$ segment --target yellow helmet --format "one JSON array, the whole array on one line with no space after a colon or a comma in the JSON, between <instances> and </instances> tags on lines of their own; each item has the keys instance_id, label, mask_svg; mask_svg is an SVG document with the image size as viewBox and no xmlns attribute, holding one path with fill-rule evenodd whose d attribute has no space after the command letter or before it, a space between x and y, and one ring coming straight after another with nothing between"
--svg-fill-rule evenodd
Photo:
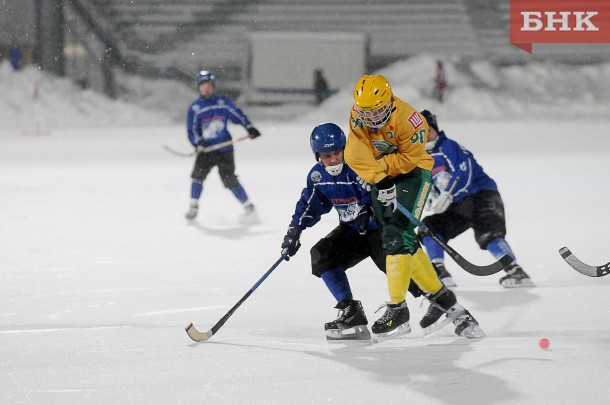
<instances>
[{"instance_id":1,"label":"yellow helmet","mask_svg":"<svg viewBox=\"0 0 610 405\"><path fill-rule=\"evenodd\" d=\"M368 127L378 128L384 125L388 120L392 110L392 90L390 85L384 76L378 75L370 76L365 74L357 83L354 90L354 108L359 116Z\"/></svg>"}]
</instances>

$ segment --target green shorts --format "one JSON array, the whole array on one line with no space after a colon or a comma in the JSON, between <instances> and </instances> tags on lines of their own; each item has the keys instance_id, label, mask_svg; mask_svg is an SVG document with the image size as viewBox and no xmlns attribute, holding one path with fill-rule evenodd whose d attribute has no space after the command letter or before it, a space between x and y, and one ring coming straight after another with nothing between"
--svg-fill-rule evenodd
<instances>
[{"instance_id":1,"label":"green shorts","mask_svg":"<svg viewBox=\"0 0 610 405\"><path fill-rule=\"evenodd\" d=\"M403 254L414 254L420 246L415 231L416 226L397 209L392 212L389 208L382 205L377 199L378 191L377 187L373 187L373 210L382 230L382 236L383 250L386 255ZM396 188L398 203L411 212L417 219L421 218L427 198L432 186L432 176L430 171L415 167L414 171L394 177Z\"/></svg>"}]
</instances>

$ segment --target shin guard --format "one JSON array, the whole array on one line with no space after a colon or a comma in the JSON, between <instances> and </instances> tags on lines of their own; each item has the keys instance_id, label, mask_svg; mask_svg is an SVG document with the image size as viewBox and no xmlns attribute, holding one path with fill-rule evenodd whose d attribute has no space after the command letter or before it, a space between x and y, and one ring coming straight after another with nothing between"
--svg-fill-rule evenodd
<instances>
[{"instance_id":1,"label":"shin guard","mask_svg":"<svg viewBox=\"0 0 610 405\"><path fill-rule=\"evenodd\" d=\"M386 255L386 268L388 288L391 303L399 303L405 300L406 295L410 282L413 266L413 255L397 254L395 255Z\"/></svg>"},{"instance_id":2,"label":"shin guard","mask_svg":"<svg viewBox=\"0 0 610 405\"><path fill-rule=\"evenodd\" d=\"M439 292L443 287L443 285L440 281L437 274L432 265L428 257L420 247L413 256L413 272L411 277L424 292L428 294Z\"/></svg>"}]
</instances>

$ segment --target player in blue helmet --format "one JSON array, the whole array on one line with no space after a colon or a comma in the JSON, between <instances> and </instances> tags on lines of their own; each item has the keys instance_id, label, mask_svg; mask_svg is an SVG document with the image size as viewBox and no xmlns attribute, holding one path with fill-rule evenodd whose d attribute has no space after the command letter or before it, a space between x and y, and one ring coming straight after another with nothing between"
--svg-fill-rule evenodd
<instances>
[{"instance_id":1,"label":"player in blue helmet","mask_svg":"<svg viewBox=\"0 0 610 405\"><path fill-rule=\"evenodd\" d=\"M429 124L429 131L426 149L434 159L434 166L432 171L434 186L428 205L433 214L424 218L422 222L444 240L449 241L472 227L474 236L481 249L487 250L498 259L506 254L513 258L513 263L505 269L507 274L500 279L500 284L505 288L526 287L534 287L533 282L517 262L514 254L505 238L507 232L503 202L494 180L485 173L470 151L448 137L439 128L436 116L428 110L422 110L421 114ZM420 234L423 244L440 279L448 286L456 286L453 278L444 265L444 251L430 236Z\"/></svg>"},{"instance_id":2,"label":"player in blue helmet","mask_svg":"<svg viewBox=\"0 0 610 405\"><path fill-rule=\"evenodd\" d=\"M204 70L198 73L195 81L200 97L190 105L187 114L187 132L189 140L196 150L197 156L191 176L191 200L190 207L185 216L188 220L192 220L197 216L199 207L199 200L204 187L204 181L213 167L217 166L223 185L231 191L244 208L244 213L241 217L242 222L249 224L258 222L254 206L235 174L234 148L231 142L232 137L228 130L228 122L241 125L247 130L249 137L253 139L259 137L261 133L251 123L249 119L228 97L215 94L216 75L212 72ZM227 145L218 147L212 151L205 151L209 148L221 144Z\"/></svg>"},{"instance_id":3,"label":"player in blue helmet","mask_svg":"<svg viewBox=\"0 0 610 405\"><path fill-rule=\"evenodd\" d=\"M195 81L197 86L204 82L209 82L213 85L215 86L216 75L213 72L205 70L201 70L198 74Z\"/></svg>"},{"instance_id":4,"label":"player in blue helmet","mask_svg":"<svg viewBox=\"0 0 610 405\"><path fill-rule=\"evenodd\" d=\"M345 271L370 256L380 271L385 272L385 256L382 250L381 238L371 206L371 191L344 162L343 153L347 139L340 127L333 123L324 123L315 127L311 133L310 144L317 162L308 173L306 186L302 191L286 235L281 246L283 253L293 256L301 246L300 237L302 231L317 224L323 215L335 208L339 215L339 225L311 248L312 273L322 279L337 302L336 307L339 311L338 319L325 324L327 340L345 340L370 339L370 334L366 326L368 322L360 301L354 299ZM420 296L421 292L414 282L409 289L415 297Z\"/></svg>"},{"instance_id":5,"label":"player in blue helmet","mask_svg":"<svg viewBox=\"0 0 610 405\"><path fill-rule=\"evenodd\" d=\"M346 138L344 133L336 124L330 123L325 123L316 126L312 132L310 140L310 145L317 161L320 161L320 155L328 153L332 156L340 156L342 157L335 160L341 162L335 165L325 165L325 169L330 175L335 176L339 175L341 173L344 164L342 156L342 152L346 144Z\"/></svg>"}]
</instances>

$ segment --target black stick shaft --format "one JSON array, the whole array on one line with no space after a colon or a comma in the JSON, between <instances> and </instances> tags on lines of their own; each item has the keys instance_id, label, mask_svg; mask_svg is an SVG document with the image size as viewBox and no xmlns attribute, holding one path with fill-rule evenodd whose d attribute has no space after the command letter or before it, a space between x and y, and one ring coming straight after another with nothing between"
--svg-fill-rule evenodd
<instances>
[{"instance_id":1,"label":"black stick shaft","mask_svg":"<svg viewBox=\"0 0 610 405\"><path fill-rule=\"evenodd\" d=\"M441 239L434 234L427 226L419 221L412 213L399 203L397 201L397 209L404 215L424 233L428 235L445 250L454 261L469 273L478 276L486 276L494 274L502 270L512 263L513 259L509 256L505 255L497 261L487 266L478 266L471 263L466 260L457 252Z\"/></svg>"},{"instance_id":2,"label":"black stick shaft","mask_svg":"<svg viewBox=\"0 0 610 405\"><path fill-rule=\"evenodd\" d=\"M258 287L271 273L272 271L276 269L281 262L285 260L286 256L283 254L281 258L277 260L274 264L257 282L224 316L213 326L211 330L214 335L224 324L232 315L246 300Z\"/></svg>"}]
</instances>

